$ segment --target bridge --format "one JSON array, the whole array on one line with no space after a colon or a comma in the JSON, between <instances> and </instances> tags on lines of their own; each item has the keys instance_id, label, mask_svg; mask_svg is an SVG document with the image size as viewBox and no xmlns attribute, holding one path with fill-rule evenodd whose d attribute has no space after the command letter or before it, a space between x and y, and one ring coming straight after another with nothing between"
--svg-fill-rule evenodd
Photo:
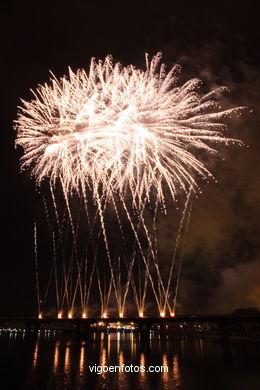
<instances>
[{"instance_id":1,"label":"bridge","mask_svg":"<svg viewBox=\"0 0 260 390\"><path fill-rule=\"evenodd\" d=\"M0 325L7 324L10 326L20 324L20 326L25 328L27 336L28 335L36 334L41 327L50 325L54 329L61 329L63 324L69 324L73 326L77 335L82 337L86 336L90 329L91 325L100 323L101 322L105 324L120 322L122 324L127 324L132 323L137 326L141 341L147 341L149 338L151 327L154 325L164 325L172 323L209 323L217 325L222 341L229 342L229 327L233 324L237 324L260 323L260 316L243 316L221 315L177 315L179 316L145 317L123 317L113 316L104 318L102 317L89 317L85 318L77 317L69 318L45 317L41 318L27 317L0 317Z\"/></svg>"}]
</instances>

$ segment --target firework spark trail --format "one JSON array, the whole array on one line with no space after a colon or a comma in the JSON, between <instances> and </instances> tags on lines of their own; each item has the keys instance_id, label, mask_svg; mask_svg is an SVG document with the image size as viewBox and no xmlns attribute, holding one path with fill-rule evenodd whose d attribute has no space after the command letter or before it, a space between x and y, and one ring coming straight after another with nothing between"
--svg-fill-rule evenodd
<instances>
[{"instance_id":1,"label":"firework spark trail","mask_svg":"<svg viewBox=\"0 0 260 390\"><path fill-rule=\"evenodd\" d=\"M60 244L62 261L62 273L63 277L62 281L64 281L64 292L62 295L63 283L61 283L60 292L60 296L62 297L61 302L61 308L60 312L62 312L64 304L66 298L67 306L69 306L69 301L68 280L68 276L66 270L65 259L62 242L62 232L59 215L57 207L57 205L53 188L51 185L49 187L53 204L55 217L58 230L59 244Z\"/></svg>"},{"instance_id":2,"label":"firework spark trail","mask_svg":"<svg viewBox=\"0 0 260 390\"><path fill-rule=\"evenodd\" d=\"M127 276L126 281L127 279L125 290L121 299L122 302L119 308L119 313L123 313L128 292L130 284L132 281L133 292L135 296L135 300L138 301L136 289L134 285L135 283L132 277L132 273L135 260L135 255L132 255L130 261L126 263L127 269ZM117 219L122 240L123 246L126 254L127 252L126 243L126 239L124 235L124 231L121 219L120 220L119 211L115 200L113 196L112 199L113 205ZM131 227L134 232L136 240L134 241L134 245L138 245L140 250L140 244L137 239L139 231L141 227L144 223L143 218L139 217L137 225L135 227L131 220L129 220ZM144 230L146 234L147 241L150 243L150 247L151 249L151 244L149 235L145 225ZM146 201L143 201L142 210L140 210L140 215L143 215L144 209L145 211ZM148 279L148 272L150 275L150 269L149 264L146 268L146 274ZM145 291L141 300L144 302L145 298ZM137 306L140 312L140 304L138 303ZM132 254L136 253L135 252L133 247ZM147 283L145 283L145 288L146 290ZM120 288L120 283L117 287ZM155 216L156 214L156 208L155 210ZM128 220L129 218L127 213ZM155 288L154 293L155 295Z\"/></svg>"},{"instance_id":3,"label":"firework spark trail","mask_svg":"<svg viewBox=\"0 0 260 390\"><path fill-rule=\"evenodd\" d=\"M69 199L76 194L86 202L88 193L92 195L99 217L111 273L108 296L102 298L102 306L106 311L112 285L120 310L122 309L120 279L116 279L109 247L104 217L107 203L114 203L118 199L134 234L137 247L146 268L146 281L150 281L158 306L162 307L162 301L168 305L169 280L164 286L160 273L157 255L156 229L153 222L152 234L146 224L144 213L147 206L156 210L160 208L166 213L168 204L176 202L178 194L182 192L189 198L189 189L199 190L198 179L213 178L212 174L200 158L200 150L211 154L217 152L216 146L233 142L241 143L225 136L226 126L223 122L224 118L233 114L240 115L241 107L222 110L215 98L225 91L225 86L203 95L200 91L201 80L193 79L178 87L178 75L181 68L176 64L167 74L165 65L161 63L161 52L150 60L146 54L146 71L140 70L131 65L124 67L118 63L114 64L111 56L107 56L103 62L92 59L88 74L83 69L73 72L70 68L68 77L56 78L53 74L49 85L45 84L39 87L34 93L34 100L22 102L16 123L17 135L16 145L23 147L24 153L21 159L21 169L29 169L39 186L47 177L50 183L56 218L59 223L57 208L53 191L57 183L61 184L73 237L75 252L77 239ZM149 244L148 260L145 255L138 234L139 227L135 225L131 216L132 209L136 212ZM81 305L85 306L85 293L82 286L81 269L76 252L76 256ZM158 278L158 295L151 273L151 258ZM70 276L64 273L65 285L64 294L69 296L68 285ZM101 295L100 277L97 269L98 283Z\"/></svg>"},{"instance_id":4,"label":"firework spark trail","mask_svg":"<svg viewBox=\"0 0 260 390\"><path fill-rule=\"evenodd\" d=\"M68 213L70 225L71 227L73 239L73 250L75 253L77 266L78 276L75 291L73 296L72 303L70 311L72 310L72 307L74 303L76 292L77 287L79 286L80 294L81 305L83 308L83 297L81 279L80 267L78 258L77 247L77 232L74 225L70 207L69 204L69 200L67 194L67 193L64 189L64 184L62 180L61 181L62 187L66 205Z\"/></svg>"},{"instance_id":5,"label":"firework spark trail","mask_svg":"<svg viewBox=\"0 0 260 390\"><path fill-rule=\"evenodd\" d=\"M185 231L184 235L186 235L189 223L191 209L192 201L192 197L194 189L191 187L185 202L183 210L179 224L172 256L169 275L166 290L165 296L168 298L166 302L166 299L163 306L163 312L165 312L166 304L169 308L168 300L170 297L170 288L173 276L173 272L175 265L176 260L177 252L180 246L180 242L181 234L184 227ZM169 311L175 313L175 305L178 287L181 268L181 261L177 273L177 278L174 299L173 310ZM183 243L182 246L183 248Z\"/></svg>"},{"instance_id":6,"label":"firework spark trail","mask_svg":"<svg viewBox=\"0 0 260 390\"><path fill-rule=\"evenodd\" d=\"M103 213L100 214L100 210L98 206L93 219L91 222L87 202L87 195L84 187L82 187L82 191L85 209L89 231L89 237L87 241L87 247L89 243L92 244L94 256L92 263L92 267L90 275L88 288L86 294L84 294L84 299L83 312L86 313L87 309L87 305L89 300L90 294L90 290L92 285L94 272L96 268L97 275L97 279L100 296L101 302L101 306L102 308L101 313L107 312L108 302L110 297L111 289L111 284L110 282L107 292L105 284L102 289L97 262L98 244L94 245L94 240L97 243L102 235L105 237L104 234L104 230L101 223L101 225L97 234L94 238L94 227L97 222L99 216L100 217L104 218ZM108 199L105 197L104 202L103 210L105 210L107 206ZM112 267L111 260L110 262L110 271L114 276L114 271ZM105 248L109 254L108 247ZM100 204L103 202L100 198Z\"/></svg>"},{"instance_id":7,"label":"firework spark trail","mask_svg":"<svg viewBox=\"0 0 260 390\"><path fill-rule=\"evenodd\" d=\"M177 295L178 297L180 278L182 265L183 255L183 249L189 226L190 218L191 218L192 202L193 189L191 189L190 193L187 200L187 204L185 206L184 212L186 215L186 221L185 230L183 234L183 240L182 245L180 249L181 252L179 256L180 256L179 265L177 273L176 282L175 293L174 297L173 302L172 312L175 313L176 311Z\"/></svg>"},{"instance_id":8,"label":"firework spark trail","mask_svg":"<svg viewBox=\"0 0 260 390\"><path fill-rule=\"evenodd\" d=\"M133 222L123 198L121 198L121 201L124 209L127 215L127 217L132 228L140 253L146 268L147 274L149 278L151 285L157 304L158 307L160 307L158 296L156 292L156 291L153 279L151 273L150 274L149 260L146 259L141 243L135 228Z\"/></svg>"},{"instance_id":9,"label":"firework spark trail","mask_svg":"<svg viewBox=\"0 0 260 390\"><path fill-rule=\"evenodd\" d=\"M34 250L35 260L36 282L37 300L38 311L38 315L41 315L41 303L40 298L39 281L38 262L38 256L37 237L37 225L35 221L34 226Z\"/></svg>"},{"instance_id":10,"label":"firework spark trail","mask_svg":"<svg viewBox=\"0 0 260 390\"><path fill-rule=\"evenodd\" d=\"M54 269L55 285L56 294L57 306L58 314L60 311L60 303L59 290L59 286L57 272L57 261L56 246L55 233L53 230L52 234L53 250Z\"/></svg>"},{"instance_id":11,"label":"firework spark trail","mask_svg":"<svg viewBox=\"0 0 260 390\"><path fill-rule=\"evenodd\" d=\"M53 266L50 273L49 280L47 284L46 293L45 291L44 297L47 297L48 293L48 290L51 282L53 270L54 268L54 276L55 286L56 300L58 312L60 311L60 306L59 287L57 271L57 262L56 247L55 232L51 223L50 218L49 212L46 200L44 196L43 197L43 201L47 222L50 236L52 244L53 256ZM42 300L44 301L43 302L47 299L46 298Z\"/></svg>"},{"instance_id":12,"label":"firework spark trail","mask_svg":"<svg viewBox=\"0 0 260 390\"><path fill-rule=\"evenodd\" d=\"M92 283L95 267L97 271L98 282L98 286L100 294L102 309L100 313L107 312L107 309L111 291L111 283L110 283L107 292L105 287L104 286L102 291L101 283L98 270L97 259L97 255L98 245L94 246L93 240L98 242L101 235L103 235L106 248L107 255L109 260L109 264L111 276L111 281L113 283L116 297L119 307L121 306L116 283L115 282L115 275L108 245L106 230L104 224L104 213L107 206L108 198L101 197L105 199L98 198L98 206L96 211L92 222L90 221L89 210L88 211L86 188L82 186L82 192L84 203L88 226L90 235L89 234L88 243L92 243L94 253L95 253L93 262L92 263L92 268L90 276L88 290L86 295L84 295L84 300L83 311L86 312L86 304L89 300L90 290ZM94 227L97 220L99 216L101 225L96 237L93 237ZM102 209L102 200L104 204ZM102 303L106 301L106 304Z\"/></svg>"},{"instance_id":13,"label":"firework spark trail","mask_svg":"<svg viewBox=\"0 0 260 390\"><path fill-rule=\"evenodd\" d=\"M87 289L86 282L87 278L86 277L87 271L85 267L85 273L84 271L85 277L84 292L83 307L83 312L86 316L88 304L90 296L90 292L93 280L94 272L97 266L97 257L98 245L94 246L93 239L93 233L95 224L97 219L99 215L99 211L97 209L95 215L92 222L91 222L89 213L88 208L87 196L85 187L82 187L82 192L84 204L84 208L86 215L87 222L89 230L89 238L88 238L86 247L87 249L89 244L92 244L92 248L94 253L94 257L92 263L92 265L89 278L88 288ZM98 280L98 284L101 300L103 303L102 290L100 284L99 285L100 280ZM98 242L102 231L102 227L101 227L96 237L96 241ZM86 268L87 266L87 254L86 252L85 262Z\"/></svg>"},{"instance_id":14,"label":"firework spark trail","mask_svg":"<svg viewBox=\"0 0 260 390\"><path fill-rule=\"evenodd\" d=\"M127 271L127 282L125 288L125 290L122 297L121 283L120 276L121 278L121 273L118 274L118 278L117 282L118 286L120 289L119 298L120 304L118 305L119 307L119 314L124 312L124 309L126 297L128 292L132 273L132 269L134 262L134 261L133 257L127 266L128 270ZM123 228L118 209L116 205L116 202L113 196L112 199L113 205L115 212L116 216L119 227L120 236L122 240L123 248L125 250L125 254L127 251L126 242L124 234ZM120 261L118 265L120 269Z\"/></svg>"}]
</instances>

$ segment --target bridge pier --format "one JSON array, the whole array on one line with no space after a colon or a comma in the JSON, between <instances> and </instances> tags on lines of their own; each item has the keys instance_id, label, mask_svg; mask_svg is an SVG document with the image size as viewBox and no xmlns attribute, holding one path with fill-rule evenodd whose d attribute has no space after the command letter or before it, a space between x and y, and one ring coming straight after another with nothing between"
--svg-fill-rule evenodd
<instances>
[{"instance_id":1,"label":"bridge pier","mask_svg":"<svg viewBox=\"0 0 260 390\"><path fill-rule=\"evenodd\" d=\"M242 328L246 337L250 337L250 327L248 323L243 323L242 326Z\"/></svg>"},{"instance_id":2,"label":"bridge pier","mask_svg":"<svg viewBox=\"0 0 260 390\"><path fill-rule=\"evenodd\" d=\"M166 325L168 324L165 323L161 323L159 328L160 334L162 331L162 333L166 331Z\"/></svg>"},{"instance_id":3,"label":"bridge pier","mask_svg":"<svg viewBox=\"0 0 260 390\"><path fill-rule=\"evenodd\" d=\"M87 338L90 329L90 325L81 321L77 321L76 324L76 330L77 338Z\"/></svg>"},{"instance_id":4,"label":"bridge pier","mask_svg":"<svg viewBox=\"0 0 260 390\"><path fill-rule=\"evenodd\" d=\"M219 332L221 337L221 341L225 343L229 343L230 339L229 338L229 326L228 324L223 322L219 322L218 325Z\"/></svg>"},{"instance_id":5,"label":"bridge pier","mask_svg":"<svg viewBox=\"0 0 260 390\"><path fill-rule=\"evenodd\" d=\"M150 335L150 331L151 327L150 323L140 323L138 324L139 330L139 334L141 343L149 341Z\"/></svg>"},{"instance_id":6,"label":"bridge pier","mask_svg":"<svg viewBox=\"0 0 260 390\"><path fill-rule=\"evenodd\" d=\"M34 323L29 322L27 324L26 322L25 332L25 336L26 338L30 337L34 337L34 338L38 336L38 332L40 324L37 322L32 322Z\"/></svg>"}]
</instances>

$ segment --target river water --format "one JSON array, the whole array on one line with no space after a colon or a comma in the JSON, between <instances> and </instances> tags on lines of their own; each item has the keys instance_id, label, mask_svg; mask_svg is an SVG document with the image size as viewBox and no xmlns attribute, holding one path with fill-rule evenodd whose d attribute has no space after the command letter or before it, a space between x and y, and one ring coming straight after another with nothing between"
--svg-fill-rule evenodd
<instances>
[{"instance_id":1,"label":"river water","mask_svg":"<svg viewBox=\"0 0 260 390\"><path fill-rule=\"evenodd\" d=\"M36 339L26 339L25 334L11 333L0 334L0 390L47 390L51 389L64 390L84 389L93 390L107 389L142 390L172 389L185 390L260 390L260 342L231 341L230 345L217 342L204 338L172 338L166 335L157 335L151 336L150 343L141 346L135 333L98 333L90 335L89 340L79 340L71 335L63 336L47 331Z\"/></svg>"}]
</instances>

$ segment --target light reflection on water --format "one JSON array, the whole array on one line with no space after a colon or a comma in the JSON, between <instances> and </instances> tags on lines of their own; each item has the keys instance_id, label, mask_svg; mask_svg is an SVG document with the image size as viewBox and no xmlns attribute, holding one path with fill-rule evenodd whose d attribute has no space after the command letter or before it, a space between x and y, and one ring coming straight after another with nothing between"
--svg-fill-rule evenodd
<instances>
[{"instance_id":1,"label":"light reflection on water","mask_svg":"<svg viewBox=\"0 0 260 390\"><path fill-rule=\"evenodd\" d=\"M162 335L151 337L149 345L141 346L135 333L117 333L97 333L90 335L89 339L81 340L68 336L55 339L52 335L45 337L40 337L36 340L26 340L21 337L4 338L0 337L0 355L2 363L6 352L9 360L9 371L5 369L1 374L7 382L10 388L19 389L65 390L96 389L123 389L146 390L150 389L197 390L220 390L228 388L258 390L260 387L255 387L252 378L260 383L260 374L258 370L260 359L260 344L252 343L247 345L243 342L235 344L230 347L204 339L197 338L191 339L176 339ZM127 372L123 370L119 372L91 372L89 366L131 366L144 366L147 371L139 372ZM155 373L147 372L149 366L168 366L168 372ZM16 372L20 373L17 378Z\"/></svg>"}]
</instances>

